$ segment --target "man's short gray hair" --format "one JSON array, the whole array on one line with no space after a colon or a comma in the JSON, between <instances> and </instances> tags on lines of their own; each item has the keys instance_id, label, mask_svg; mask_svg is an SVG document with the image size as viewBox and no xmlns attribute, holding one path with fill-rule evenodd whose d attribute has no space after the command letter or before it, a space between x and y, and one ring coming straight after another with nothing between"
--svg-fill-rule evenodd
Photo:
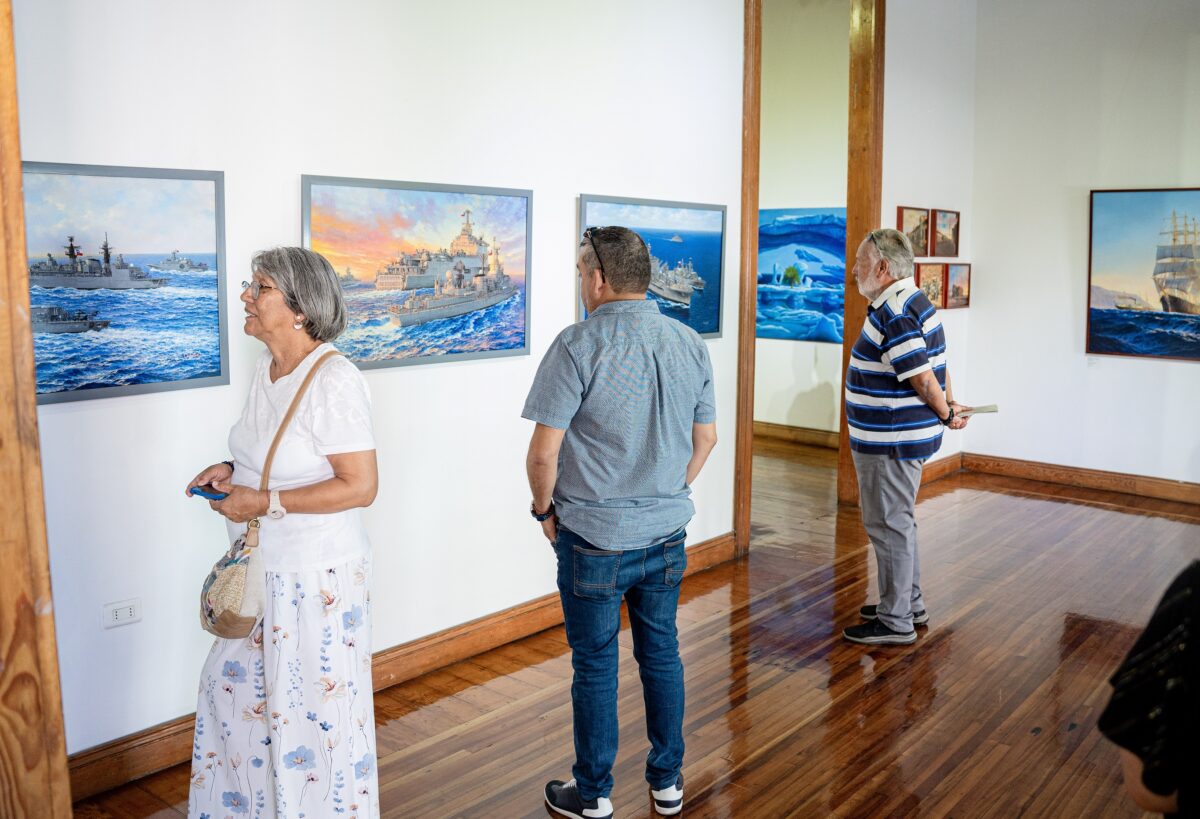
<instances>
[{"instance_id":1,"label":"man's short gray hair","mask_svg":"<svg viewBox=\"0 0 1200 819\"><path fill-rule=\"evenodd\" d=\"M913 276L913 250L910 240L903 232L893 229L883 228L871 232L868 237L874 245L879 256L888 261L891 274L898 279L909 277Z\"/></svg>"},{"instance_id":2,"label":"man's short gray hair","mask_svg":"<svg viewBox=\"0 0 1200 819\"><path fill-rule=\"evenodd\" d=\"M647 292L651 277L649 252L645 243L637 233L627 228L618 226L590 227L579 245L583 252L582 260L589 270L600 269L609 285L615 292L625 294Z\"/></svg>"},{"instance_id":3,"label":"man's short gray hair","mask_svg":"<svg viewBox=\"0 0 1200 819\"><path fill-rule=\"evenodd\" d=\"M257 253L251 261L252 270L270 278L278 288L290 310L305 317L304 331L315 340L327 343L339 336L347 326L347 309L339 280L331 264L319 253L300 247L279 247Z\"/></svg>"}]
</instances>

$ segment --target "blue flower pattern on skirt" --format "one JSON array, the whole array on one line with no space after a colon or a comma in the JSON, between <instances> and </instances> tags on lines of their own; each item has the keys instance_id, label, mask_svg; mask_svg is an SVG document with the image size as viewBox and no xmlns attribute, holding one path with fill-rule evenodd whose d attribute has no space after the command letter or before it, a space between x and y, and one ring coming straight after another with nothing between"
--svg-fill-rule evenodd
<instances>
[{"instance_id":1,"label":"blue flower pattern on skirt","mask_svg":"<svg viewBox=\"0 0 1200 819\"><path fill-rule=\"evenodd\" d=\"M268 819L275 817L314 819L377 819L379 812L370 657L369 558L322 570L268 574L266 609L262 623L248 639L215 641L201 676L193 752L189 815L195 819Z\"/></svg>"}]
</instances>

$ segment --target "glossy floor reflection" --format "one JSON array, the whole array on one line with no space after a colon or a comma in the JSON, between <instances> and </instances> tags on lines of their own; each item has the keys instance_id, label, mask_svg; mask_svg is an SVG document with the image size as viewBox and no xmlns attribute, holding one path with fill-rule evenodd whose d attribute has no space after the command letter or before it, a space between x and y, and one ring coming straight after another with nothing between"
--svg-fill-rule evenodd
<instances>
[{"instance_id":1,"label":"glossy floor reflection","mask_svg":"<svg viewBox=\"0 0 1200 819\"><path fill-rule=\"evenodd\" d=\"M887 816L1009 816L1088 817L1140 815L1122 796L1116 754L1094 728L1108 695L1107 680L1175 573L1200 553L1200 512L1195 507L971 474L952 476L924 487L919 504L923 581L932 621L912 647L866 650L838 637L873 589L873 559L855 509L838 509L833 496L834 453L823 449L757 446L751 557L686 579L679 619L688 690L686 817ZM569 776L571 752L569 658L561 626L376 694L383 813L392 817L545 817L539 794L546 779ZM613 800L619 817L653 817L641 769L646 751L641 694L627 630L622 633L621 738ZM77 805L77 815L97 817L176 816L187 811L187 768L181 766Z\"/></svg>"}]
</instances>

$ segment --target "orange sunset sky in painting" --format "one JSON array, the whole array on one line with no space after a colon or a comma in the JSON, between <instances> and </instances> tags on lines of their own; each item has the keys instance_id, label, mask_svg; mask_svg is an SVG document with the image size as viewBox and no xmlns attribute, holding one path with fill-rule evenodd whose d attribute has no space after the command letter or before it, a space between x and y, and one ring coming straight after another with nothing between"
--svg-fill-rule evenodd
<instances>
[{"instance_id":1,"label":"orange sunset sky in painting","mask_svg":"<svg viewBox=\"0 0 1200 819\"><path fill-rule=\"evenodd\" d=\"M499 244L505 272L515 280L523 280L527 272L526 247L527 200L519 196L456 193L393 188L359 187L348 184L313 184L311 193L310 240L312 249L325 256L340 275L348 269L358 280L368 282L399 253L424 249L434 251L448 247L461 230L463 211L469 208L475 234L490 244L494 238Z\"/></svg>"}]
</instances>

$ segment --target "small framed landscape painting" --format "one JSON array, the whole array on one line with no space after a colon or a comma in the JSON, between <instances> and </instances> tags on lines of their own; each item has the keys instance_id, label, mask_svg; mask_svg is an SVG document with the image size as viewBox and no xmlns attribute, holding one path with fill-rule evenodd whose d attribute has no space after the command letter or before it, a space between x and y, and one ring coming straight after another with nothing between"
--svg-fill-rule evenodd
<instances>
[{"instance_id":1,"label":"small framed landscape painting","mask_svg":"<svg viewBox=\"0 0 1200 819\"><path fill-rule=\"evenodd\" d=\"M964 263L954 263L947 265L946 302L946 307L950 309L969 307L970 295L970 287L971 265Z\"/></svg>"},{"instance_id":2,"label":"small framed landscape painting","mask_svg":"<svg viewBox=\"0 0 1200 819\"><path fill-rule=\"evenodd\" d=\"M942 263L918 263L916 267L916 280L917 284L935 308L942 309L946 307L946 293L945 282L947 265Z\"/></svg>"},{"instance_id":3,"label":"small framed landscape painting","mask_svg":"<svg viewBox=\"0 0 1200 819\"><path fill-rule=\"evenodd\" d=\"M304 175L302 179L302 233L305 246L323 255L338 272L349 314L349 324L335 344L361 368L368 369L446 361L527 354L531 191Z\"/></svg>"},{"instance_id":4,"label":"small framed landscape painting","mask_svg":"<svg viewBox=\"0 0 1200 819\"><path fill-rule=\"evenodd\" d=\"M637 233L649 247L651 276L647 297L656 303L661 313L688 325L703 337L718 338L721 334L721 313L726 207L715 205L592 195L580 195L579 241L588 227L615 226L627 227ZM580 317L585 316L581 301L578 306Z\"/></svg>"},{"instance_id":5,"label":"small framed landscape painting","mask_svg":"<svg viewBox=\"0 0 1200 819\"><path fill-rule=\"evenodd\" d=\"M930 210L905 206L898 206L897 211L897 229L908 237L911 243L914 257L920 257L934 255L929 252L930 228Z\"/></svg>"},{"instance_id":6,"label":"small framed landscape painting","mask_svg":"<svg viewBox=\"0 0 1200 819\"><path fill-rule=\"evenodd\" d=\"M25 162L23 166L26 242L38 402L44 404L224 384L229 383L226 338L223 174L219 172Z\"/></svg>"},{"instance_id":7,"label":"small framed landscape painting","mask_svg":"<svg viewBox=\"0 0 1200 819\"><path fill-rule=\"evenodd\" d=\"M934 210L932 220L933 236L930 256L941 257L956 257L959 253L960 215L959 211L943 210Z\"/></svg>"},{"instance_id":8,"label":"small framed landscape painting","mask_svg":"<svg viewBox=\"0 0 1200 819\"><path fill-rule=\"evenodd\" d=\"M1092 190L1090 197L1089 284L1086 353L1200 361L1200 188L1180 189Z\"/></svg>"},{"instance_id":9,"label":"small framed landscape painting","mask_svg":"<svg viewBox=\"0 0 1200 819\"><path fill-rule=\"evenodd\" d=\"M810 341L841 344L843 337L845 282L846 213L843 207L816 208L763 209L759 211L759 233L756 310L756 337L763 338Z\"/></svg>"}]
</instances>

